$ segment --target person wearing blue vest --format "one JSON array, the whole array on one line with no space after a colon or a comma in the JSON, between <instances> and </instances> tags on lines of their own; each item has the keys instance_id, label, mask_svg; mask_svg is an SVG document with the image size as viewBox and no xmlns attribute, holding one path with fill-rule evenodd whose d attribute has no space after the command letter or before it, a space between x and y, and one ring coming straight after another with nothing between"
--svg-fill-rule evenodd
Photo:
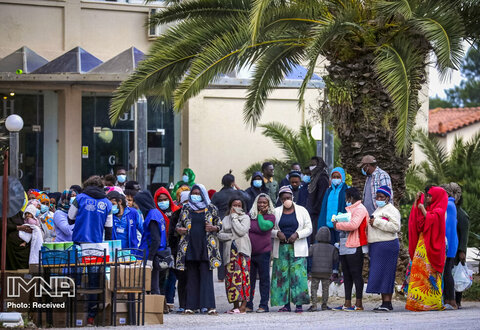
<instances>
[{"instance_id":1,"label":"person wearing blue vest","mask_svg":"<svg viewBox=\"0 0 480 330\"><path fill-rule=\"evenodd\" d=\"M72 238L75 244L88 243L100 243L104 240L112 240L112 234L113 219L112 214L112 204L108 199L104 191L102 179L98 176L92 176L84 182L84 188L82 193L76 196L68 211L68 220L69 224L74 224ZM92 266L88 266L88 279L89 285L97 285L99 278L98 267ZM95 308L96 303L88 303L88 312L87 325L93 325L95 318L97 312ZM97 295L91 295L90 300L97 300Z\"/></svg>"},{"instance_id":2,"label":"person wearing blue vest","mask_svg":"<svg viewBox=\"0 0 480 330\"><path fill-rule=\"evenodd\" d=\"M127 206L126 197L115 190L107 194L108 199L112 202L113 226L112 236L113 240L120 240L122 243L122 248L138 248L139 244L139 240L137 235L137 231L143 234L143 228L140 216L136 209Z\"/></svg>"},{"instance_id":3,"label":"person wearing blue vest","mask_svg":"<svg viewBox=\"0 0 480 330\"><path fill-rule=\"evenodd\" d=\"M85 243L102 243L105 235L105 240L111 240L113 223L112 210L112 204L108 199L103 189L102 179L98 176L92 176L84 182L84 192L76 196L68 211L68 216L69 224L74 224L72 239L76 244Z\"/></svg>"},{"instance_id":4,"label":"person wearing blue vest","mask_svg":"<svg viewBox=\"0 0 480 330\"><path fill-rule=\"evenodd\" d=\"M144 217L142 239L140 245L140 249L146 249L147 266L152 266L151 294L160 294L165 295L165 282L168 271L168 269L163 270L160 268L159 261L160 257L158 253L166 249L167 245L166 222L161 212L156 208L154 200L150 192L148 191L140 191L135 195L134 200Z\"/></svg>"}]
</instances>

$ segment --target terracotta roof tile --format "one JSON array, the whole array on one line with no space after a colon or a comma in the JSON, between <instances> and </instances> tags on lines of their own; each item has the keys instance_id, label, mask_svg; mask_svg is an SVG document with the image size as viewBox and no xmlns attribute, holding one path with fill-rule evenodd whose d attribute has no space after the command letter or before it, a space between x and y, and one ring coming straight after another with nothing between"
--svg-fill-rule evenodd
<instances>
[{"instance_id":1,"label":"terracotta roof tile","mask_svg":"<svg viewBox=\"0 0 480 330\"><path fill-rule=\"evenodd\" d=\"M480 122L480 107L472 107L468 108L439 108L433 109L429 111L429 134L444 134L463 127L468 126L477 122Z\"/></svg>"}]
</instances>

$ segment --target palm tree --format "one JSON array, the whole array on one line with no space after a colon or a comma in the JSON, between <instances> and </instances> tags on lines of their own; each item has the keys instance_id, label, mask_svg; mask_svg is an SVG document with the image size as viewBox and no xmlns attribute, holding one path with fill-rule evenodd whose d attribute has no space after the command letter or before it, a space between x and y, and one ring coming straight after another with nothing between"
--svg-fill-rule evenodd
<instances>
[{"instance_id":1,"label":"palm tree","mask_svg":"<svg viewBox=\"0 0 480 330\"><path fill-rule=\"evenodd\" d=\"M280 123L274 122L264 124L258 126L263 129L262 134L267 137L271 138L276 145L281 149L284 156L283 160L275 158L264 160L272 163L275 168L275 177L277 181L282 180L290 169L292 163L296 162L300 163L302 167L308 165L310 160L316 153L316 142L310 134L311 129L311 125L308 123L301 125L300 129L296 131ZM259 171L261 167L261 162L257 162L249 166L244 172L245 178L250 181L251 176L255 171Z\"/></svg>"},{"instance_id":2,"label":"palm tree","mask_svg":"<svg viewBox=\"0 0 480 330\"><path fill-rule=\"evenodd\" d=\"M173 27L155 41L146 58L131 77L122 83L115 93L110 110L110 119L113 124L141 95L150 94L173 102L175 110L180 111L188 99L196 95L222 73L253 64L253 76L244 110L244 120L254 128L260 120L267 97L294 65L308 63L308 72L298 95L301 103L307 85L321 56L328 60L325 82L334 129L342 144L341 158L345 168L354 175L354 185L360 186L364 183L356 166L364 154L373 154L392 178L395 193L400 199L405 189L405 177L411 151L411 135L419 105L418 93L426 78L425 69L432 53L438 70L443 75L458 67L462 56L461 42L463 37L473 38L471 31L478 34L478 19L470 13L478 13L478 0L301 0L172 0L165 10L153 16L150 23L154 25L175 23Z\"/></svg>"}]
</instances>

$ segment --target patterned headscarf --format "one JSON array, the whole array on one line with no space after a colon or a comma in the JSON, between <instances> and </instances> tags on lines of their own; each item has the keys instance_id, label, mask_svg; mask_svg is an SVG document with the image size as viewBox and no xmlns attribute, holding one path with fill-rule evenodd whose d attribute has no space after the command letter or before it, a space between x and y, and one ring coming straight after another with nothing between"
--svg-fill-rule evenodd
<instances>
[{"instance_id":1,"label":"patterned headscarf","mask_svg":"<svg viewBox=\"0 0 480 330\"><path fill-rule=\"evenodd\" d=\"M190 188L186 185L182 186L181 186L177 189L176 196L177 201L179 201L181 197L182 192L187 191L185 192L189 192L190 190Z\"/></svg>"},{"instance_id":2,"label":"patterned headscarf","mask_svg":"<svg viewBox=\"0 0 480 330\"><path fill-rule=\"evenodd\" d=\"M70 201L72 193L72 190L64 190L61 195L60 199L57 206L57 209L62 211L66 213L68 213L68 211L70 207Z\"/></svg>"},{"instance_id":3,"label":"patterned headscarf","mask_svg":"<svg viewBox=\"0 0 480 330\"><path fill-rule=\"evenodd\" d=\"M47 194L43 193L37 196L37 200L39 200L41 204L42 203L46 201L46 202L50 202L50 199Z\"/></svg>"}]
</instances>

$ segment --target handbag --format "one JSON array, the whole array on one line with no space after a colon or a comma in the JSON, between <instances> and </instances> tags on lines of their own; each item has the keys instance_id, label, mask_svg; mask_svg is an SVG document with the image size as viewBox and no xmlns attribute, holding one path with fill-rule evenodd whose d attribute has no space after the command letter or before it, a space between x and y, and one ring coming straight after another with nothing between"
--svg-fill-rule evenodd
<instances>
[{"instance_id":1,"label":"handbag","mask_svg":"<svg viewBox=\"0 0 480 330\"><path fill-rule=\"evenodd\" d=\"M159 268L163 270L174 267L174 260L170 247L168 247L161 251L157 251L156 255L155 256L154 261L159 267Z\"/></svg>"}]
</instances>

